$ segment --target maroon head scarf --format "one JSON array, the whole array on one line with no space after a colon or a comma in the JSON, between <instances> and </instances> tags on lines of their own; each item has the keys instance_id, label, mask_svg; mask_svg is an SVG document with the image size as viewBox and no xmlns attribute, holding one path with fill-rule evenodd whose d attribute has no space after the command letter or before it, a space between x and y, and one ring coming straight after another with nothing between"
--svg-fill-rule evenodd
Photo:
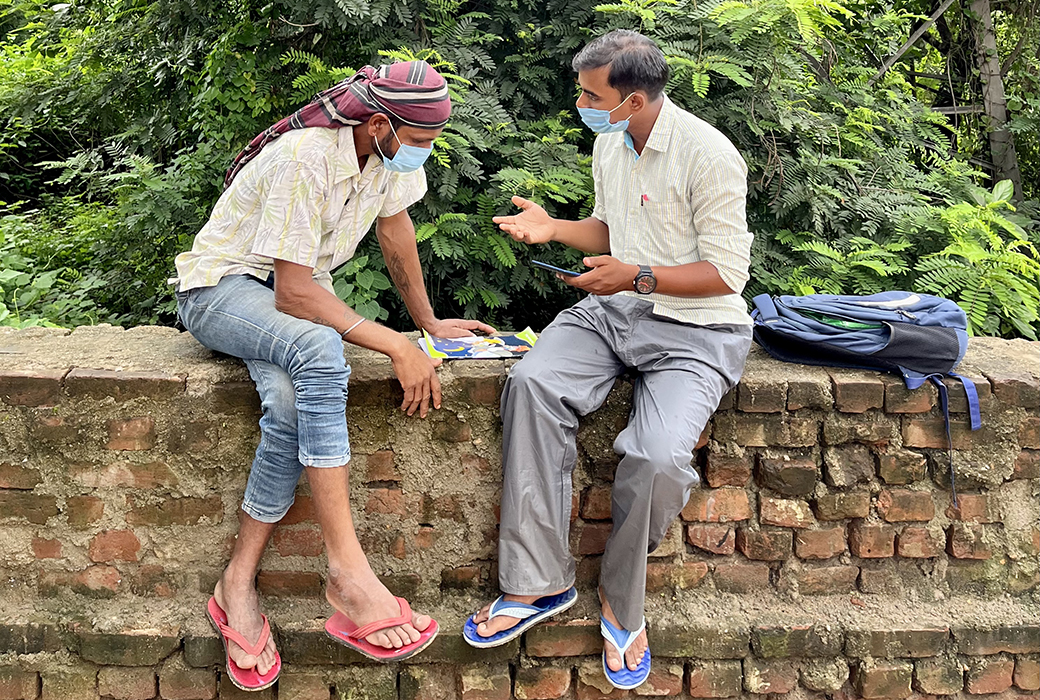
<instances>
[{"instance_id":1,"label":"maroon head scarf","mask_svg":"<svg viewBox=\"0 0 1040 700\"><path fill-rule=\"evenodd\" d=\"M361 124L377 113L395 117L406 125L430 129L441 128L447 123L451 108L446 82L441 75L424 61L412 61L385 65L379 67L365 66L353 76L320 93L307 105L273 125L253 139L245 149L236 157L225 178L225 189L249 161L256 157L264 146L290 130L312 127L339 128Z\"/></svg>"}]
</instances>

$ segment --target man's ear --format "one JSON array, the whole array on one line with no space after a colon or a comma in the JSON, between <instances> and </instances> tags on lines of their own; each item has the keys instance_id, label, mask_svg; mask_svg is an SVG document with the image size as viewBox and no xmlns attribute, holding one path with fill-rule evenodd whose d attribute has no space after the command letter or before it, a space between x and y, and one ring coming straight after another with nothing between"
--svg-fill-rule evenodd
<instances>
[{"instance_id":1,"label":"man's ear","mask_svg":"<svg viewBox=\"0 0 1040 700\"><path fill-rule=\"evenodd\" d=\"M383 113L377 113L370 117L367 126L368 134L374 138L379 138L379 132L384 131L384 124L389 125L389 119Z\"/></svg>"},{"instance_id":2,"label":"man's ear","mask_svg":"<svg viewBox=\"0 0 1040 700\"><path fill-rule=\"evenodd\" d=\"M635 91L630 98L630 102L633 114L640 112L645 107L648 102L644 93L640 91Z\"/></svg>"}]
</instances>

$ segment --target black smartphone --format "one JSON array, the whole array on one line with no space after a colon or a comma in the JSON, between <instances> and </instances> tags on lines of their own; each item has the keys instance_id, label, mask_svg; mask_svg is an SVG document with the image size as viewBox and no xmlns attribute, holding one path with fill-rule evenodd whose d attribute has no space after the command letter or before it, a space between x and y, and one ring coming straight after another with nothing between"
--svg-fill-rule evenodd
<instances>
[{"instance_id":1,"label":"black smartphone","mask_svg":"<svg viewBox=\"0 0 1040 700\"><path fill-rule=\"evenodd\" d=\"M543 262L532 259L531 264L557 273L572 277L580 276L583 272L568 270Z\"/></svg>"}]
</instances>

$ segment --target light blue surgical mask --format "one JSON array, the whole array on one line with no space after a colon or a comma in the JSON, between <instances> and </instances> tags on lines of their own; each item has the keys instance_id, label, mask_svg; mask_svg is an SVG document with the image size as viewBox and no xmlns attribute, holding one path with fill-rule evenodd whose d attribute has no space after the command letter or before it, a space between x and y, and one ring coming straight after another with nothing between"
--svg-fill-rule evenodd
<instances>
[{"instance_id":1,"label":"light blue surgical mask","mask_svg":"<svg viewBox=\"0 0 1040 700\"><path fill-rule=\"evenodd\" d=\"M610 120L610 114L624 104L635 93L630 93L621 103L611 110L606 110L590 108L578 108L579 114L584 124L594 132L599 134L623 131L627 130L629 123L629 119L627 119L612 123Z\"/></svg>"},{"instance_id":2,"label":"light blue surgical mask","mask_svg":"<svg viewBox=\"0 0 1040 700\"><path fill-rule=\"evenodd\" d=\"M402 143L390 123L392 132L399 145L397 152L392 158L388 158L382 151L377 138L375 142L376 148L381 157L384 167L388 170L396 172L412 172L421 168L431 153L433 148L422 148Z\"/></svg>"}]
</instances>

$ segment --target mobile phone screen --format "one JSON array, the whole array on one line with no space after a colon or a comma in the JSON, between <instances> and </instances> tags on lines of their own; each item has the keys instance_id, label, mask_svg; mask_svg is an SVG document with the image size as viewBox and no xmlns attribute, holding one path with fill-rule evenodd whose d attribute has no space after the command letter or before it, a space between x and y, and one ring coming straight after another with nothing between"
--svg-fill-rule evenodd
<instances>
[{"instance_id":1,"label":"mobile phone screen","mask_svg":"<svg viewBox=\"0 0 1040 700\"><path fill-rule=\"evenodd\" d=\"M535 260L531 260L531 264L536 266L562 274L567 276L576 277L584 273L581 272L564 269L547 263Z\"/></svg>"}]
</instances>

